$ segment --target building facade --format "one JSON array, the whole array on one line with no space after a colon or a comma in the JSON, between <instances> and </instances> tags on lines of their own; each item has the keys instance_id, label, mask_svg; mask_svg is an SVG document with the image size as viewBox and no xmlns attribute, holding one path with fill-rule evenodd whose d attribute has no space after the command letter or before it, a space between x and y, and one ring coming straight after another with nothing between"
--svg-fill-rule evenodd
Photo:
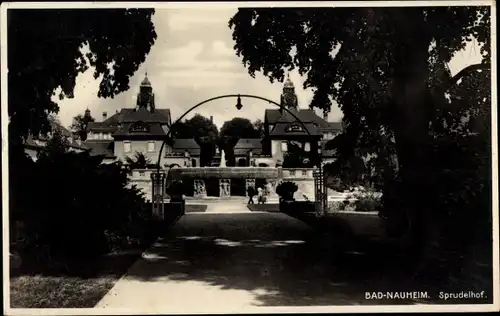
<instances>
[{"instance_id":1,"label":"building facade","mask_svg":"<svg viewBox=\"0 0 500 316\"><path fill-rule=\"evenodd\" d=\"M160 109L156 107L154 94L152 86L146 75L140 86L135 108L123 108L109 117L105 111L102 116L102 121L89 123L87 130L88 135L84 145L91 149L92 155L105 155L105 162L126 161L127 157L132 158L139 153L143 154L151 164L156 164L163 144L163 154L160 158L160 167L166 167L171 165L188 166L199 165L199 158L200 152L199 147L194 140L178 139L169 142L168 132L172 123L170 109Z\"/></svg>"},{"instance_id":2,"label":"building facade","mask_svg":"<svg viewBox=\"0 0 500 316\"><path fill-rule=\"evenodd\" d=\"M266 109L264 117L264 136L262 140L262 150L260 156L255 157L257 166L260 160L264 159L268 162L270 156L275 165L283 163L286 155L294 148L309 153L310 159L313 160L313 165L317 165L321 160L324 163L329 162L335 159L333 150L325 150L325 144L336 136L342 132L342 122L328 122L327 113L324 114L323 118L319 116L311 109L299 109L298 100L293 82L288 77L284 85L280 100L281 105L287 109Z\"/></svg>"},{"instance_id":3,"label":"building facade","mask_svg":"<svg viewBox=\"0 0 500 316\"><path fill-rule=\"evenodd\" d=\"M193 139L175 139L167 141L167 136L172 122L170 110L157 108L155 101L155 97L151 83L146 75L140 86L135 108L123 108L109 117L104 111L101 121L88 123L88 137L84 144L95 155L104 155L105 162L126 161L127 157L132 158L138 153L142 153L153 165L157 163L160 149L165 141L160 163L160 167L200 167L201 150L199 144ZM240 139L234 147L235 166L275 167L283 164L287 155L295 150L305 153L305 158L310 160L309 165L317 165L321 162L326 163L331 161L335 158L333 152L325 149L326 142L342 132L342 124L338 122L329 122L326 115L320 117L313 110L299 108L298 100L293 82L288 77L284 85L280 100L282 106L287 109L266 109L264 115L264 132L262 138ZM216 152L214 159L215 162L219 156Z\"/></svg>"},{"instance_id":4,"label":"building facade","mask_svg":"<svg viewBox=\"0 0 500 316\"><path fill-rule=\"evenodd\" d=\"M55 120L53 119L49 119L51 126L51 132L44 136L40 136L36 137L31 135L27 137L24 143L25 152L29 157L35 161L37 161L40 150L49 142L52 137L54 132L57 130L61 133L61 136L65 138L69 146L68 150L74 152L83 152L89 150L79 138L70 131Z\"/></svg>"}]
</instances>

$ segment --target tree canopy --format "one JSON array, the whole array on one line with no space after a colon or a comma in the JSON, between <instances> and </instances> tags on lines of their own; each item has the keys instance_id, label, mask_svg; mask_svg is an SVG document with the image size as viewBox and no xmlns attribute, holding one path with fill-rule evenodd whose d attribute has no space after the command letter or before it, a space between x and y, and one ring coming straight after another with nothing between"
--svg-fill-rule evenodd
<instances>
[{"instance_id":1,"label":"tree canopy","mask_svg":"<svg viewBox=\"0 0 500 316\"><path fill-rule=\"evenodd\" d=\"M249 119L236 117L225 122L221 128L220 133L220 138L235 138L236 140L240 138L260 138L260 132Z\"/></svg>"},{"instance_id":2,"label":"tree canopy","mask_svg":"<svg viewBox=\"0 0 500 316\"><path fill-rule=\"evenodd\" d=\"M453 111L454 107L465 109L460 113L472 118L471 122L477 121L482 116L469 114L481 108L486 114L489 92L489 83L476 94L469 94L471 89L485 82L480 73L490 73L490 6L434 6L430 7L402 7L298 8L241 8L229 21L235 44L234 49L252 77L259 71L272 81L284 79L285 71L296 69L305 77L304 88L311 88L314 93L310 107L330 111L334 99L344 114L345 131L330 144L340 156L339 161L351 166L362 157L374 155L380 158L379 164L386 170L384 178L384 198L397 195L400 201L391 204L396 213L406 214L411 244L416 246L414 253L427 257L439 235L437 225L454 222L436 215L436 210L442 207L441 200L459 196L462 191L457 189L439 193L438 188L446 187L453 181L474 187L483 200L488 194L478 188L492 186L484 176L477 181L462 182L459 177L447 177L436 172L439 155L449 149L451 144L468 144L480 152L480 156L486 159L490 151L475 136L463 134L455 138L450 135L453 126L463 121L464 117ZM482 63L468 66L452 76L447 65L456 53L463 49L472 40L480 45ZM471 168L479 172L469 152L461 163L462 169ZM474 209L476 198L456 207ZM396 157L396 173L390 172L392 156ZM462 220L454 225L464 230L468 221ZM485 125L484 136L489 134L489 125ZM440 133L444 136L439 138L436 133Z\"/></svg>"},{"instance_id":3,"label":"tree canopy","mask_svg":"<svg viewBox=\"0 0 500 316\"><path fill-rule=\"evenodd\" d=\"M200 146L201 150L200 159L200 165L203 166L209 165L215 152L215 148L218 137L218 130L216 125L209 118L197 113L192 118L183 120L185 121L175 123L172 127L172 138L194 138Z\"/></svg>"},{"instance_id":4,"label":"tree canopy","mask_svg":"<svg viewBox=\"0 0 500 316\"><path fill-rule=\"evenodd\" d=\"M102 77L97 93L99 97L112 97L129 88L129 79L144 61L156 39L156 35L152 19L154 9L49 9L45 10L31 9L9 9L7 13L8 23L8 77L9 89L8 102L9 124L11 141L29 134L37 135L48 132L50 128L47 118L48 113L58 113L59 107L52 99L57 89L61 88L60 98L72 98L77 76L91 67L95 67L94 78ZM81 50L86 44L90 51L86 53Z\"/></svg>"},{"instance_id":5,"label":"tree canopy","mask_svg":"<svg viewBox=\"0 0 500 316\"><path fill-rule=\"evenodd\" d=\"M405 144L417 150L426 140L425 132L437 103L444 103L444 96L450 85L478 68L487 67L490 62L490 7L438 7L375 8L241 8L228 23L233 32L236 54L241 57L251 76L260 71L272 81L284 79L285 70L298 68L300 74L305 76L304 88L313 88L314 94L310 106L329 111L334 99L343 110L347 133L353 133L352 141L362 140L366 143L380 142L380 134L391 138L395 132L401 146ZM471 65L452 78L446 65L454 55L473 39L480 42L484 65ZM412 156L406 147L399 150L398 158L403 160Z\"/></svg>"},{"instance_id":6,"label":"tree canopy","mask_svg":"<svg viewBox=\"0 0 500 316\"><path fill-rule=\"evenodd\" d=\"M253 124L254 128L258 131L260 136L258 137L263 137L264 135L264 122L260 119L258 119L253 122Z\"/></svg>"},{"instance_id":7,"label":"tree canopy","mask_svg":"<svg viewBox=\"0 0 500 316\"><path fill-rule=\"evenodd\" d=\"M216 125L208 118L202 115L197 113L191 119L186 119L182 122L178 122L172 126L172 131L173 137L178 138L194 138L199 141L203 139L210 143L214 143L217 138L218 134L218 130Z\"/></svg>"},{"instance_id":8,"label":"tree canopy","mask_svg":"<svg viewBox=\"0 0 500 316\"><path fill-rule=\"evenodd\" d=\"M92 117L89 111L86 111L83 115L79 114L73 118L73 122L71 126L70 127L72 131L75 135L78 135L81 140L84 141L87 139L87 128L89 123L95 121L95 118Z\"/></svg>"}]
</instances>

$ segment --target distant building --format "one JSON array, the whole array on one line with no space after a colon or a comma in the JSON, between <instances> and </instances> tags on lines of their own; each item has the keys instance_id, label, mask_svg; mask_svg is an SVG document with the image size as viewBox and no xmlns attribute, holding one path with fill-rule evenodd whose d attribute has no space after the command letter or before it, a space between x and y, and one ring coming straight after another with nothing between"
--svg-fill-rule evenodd
<instances>
[{"instance_id":1,"label":"distant building","mask_svg":"<svg viewBox=\"0 0 500 316\"><path fill-rule=\"evenodd\" d=\"M61 133L64 138L65 137L68 142L69 146L69 151L79 152L83 152L89 150L81 141L78 136L75 135L70 131L59 123L52 119L49 119L51 126L51 131L45 136L40 136L36 137L31 135L26 138L24 145L25 151L35 162L38 158L38 155L40 151L49 141L52 137L53 133L58 129Z\"/></svg>"},{"instance_id":2,"label":"distant building","mask_svg":"<svg viewBox=\"0 0 500 316\"><path fill-rule=\"evenodd\" d=\"M266 109L264 117L264 136L262 140L262 149L261 158L256 159L258 165L260 160L272 157L272 161L276 164L282 162L290 144L294 144L301 148L306 152L316 153L322 157L323 162L334 160L333 151L324 149L326 142L342 132L342 122L328 122L326 112L323 118L319 116L311 109L300 109L298 106L298 100L293 82L288 77L284 85L282 94L280 100L282 106L289 110L288 111L281 109Z\"/></svg>"},{"instance_id":3,"label":"distant building","mask_svg":"<svg viewBox=\"0 0 500 316\"><path fill-rule=\"evenodd\" d=\"M105 111L102 115L102 121L89 123L87 130L88 135L84 145L91 150L91 154L96 155L105 154L105 162L113 162L117 160L125 162L127 157L133 158L137 152L143 153L151 162L156 164L162 143L167 139L167 134L172 123L170 109L161 109L156 107L155 97L151 83L146 75L140 86L135 108L123 108L109 117ZM162 167L174 164L184 166L199 165L200 148L194 140L176 139L173 144L165 144L160 162Z\"/></svg>"},{"instance_id":4,"label":"distant building","mask_svg":"<svg viewBox=\"0 0 500 316\"><path fill-rule=\"evenodd\" d=\"M235 159L235 166L252 166L252 159L253 155L257 155L261 154L262 150L262 139L258 138L243 138L239 140L233 148L234 155Z\"/></svg>"}]
</instances>

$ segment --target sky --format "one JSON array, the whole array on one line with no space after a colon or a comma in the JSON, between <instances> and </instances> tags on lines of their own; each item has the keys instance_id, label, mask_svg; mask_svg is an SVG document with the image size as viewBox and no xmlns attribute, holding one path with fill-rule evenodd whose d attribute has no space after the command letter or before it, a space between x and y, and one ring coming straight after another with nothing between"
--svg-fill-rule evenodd
<instances>
[{"instance_id":1,"label":"sky","mask_svg":"<svg viewBox=\"0 0 500 316\"><path fill-rule=\"evenodd\" d=\"M97 97L99 80L94 80L92 68L77 77L74 98L62 100L54 99L59 104L60 110L58 116L63 125L70 126L73 117L84 112L87 108L91 110L92 116L99 122L102 118L102 113L107 111L108 117L121 108L134 108L140 83L147 73L154 90L156 108L170 108L173 121L194 105L206 99L225 94L254 94L279 102L283 84L278 82L271 84L269 80L259 73L253 79L248 73L241 60L234 52L231 31L228 26L229 19L235 14L237 9L224 7L196 9L192 8L171 8L157 9L153 17L157 39L145 61L130 81L130 89L118 95L113 99L102 99ZM197 113L208 117L213 116L214 123L220 128L224 122L234 117L243 117L251 120L262 119L266 108L274 108L268 102L251 99L242 99L243 108L239 111L235 108L236 100L229 98L206 103L193 112L188 118ZM481 59L479 46L473 41L463 50L457 53L449 65L453 75L470 64L478 63ZM302 89L304 79L296 72L291 72L290 77L295 85L300 108L307 108L312 98L312 91ZM339 121L343 118L341 110L335 104L329 114L329 121Z\"/></svg>"}]
</instances>

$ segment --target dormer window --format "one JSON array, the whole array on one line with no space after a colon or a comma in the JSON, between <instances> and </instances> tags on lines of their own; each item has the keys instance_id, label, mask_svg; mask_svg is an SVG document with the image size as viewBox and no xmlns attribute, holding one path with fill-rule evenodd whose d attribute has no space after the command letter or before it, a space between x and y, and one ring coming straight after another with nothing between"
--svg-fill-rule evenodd
<instances>
[{"instance_id":1,"label":"dormer window","mask_svg":"<svg viewBox=\"0 0 500 316\"><path fill-rule=\"evenodd\" d=\"M302 132L304 131L302 127L303 126L301 126L297 124L292 124L288 126L285 131L288 132Z\"/></svg>"},{"instance_id":2,"label":"dormer window","mask_svg":"<svg viewBox=\"0 0 500 316\"><path fill-rule=\"evenodd\" d=\"M149 125L141 121L138 122L134 123L130 128L130 132L135 133L148 133L149 131Z\"/></svg>"}]
</instances>

